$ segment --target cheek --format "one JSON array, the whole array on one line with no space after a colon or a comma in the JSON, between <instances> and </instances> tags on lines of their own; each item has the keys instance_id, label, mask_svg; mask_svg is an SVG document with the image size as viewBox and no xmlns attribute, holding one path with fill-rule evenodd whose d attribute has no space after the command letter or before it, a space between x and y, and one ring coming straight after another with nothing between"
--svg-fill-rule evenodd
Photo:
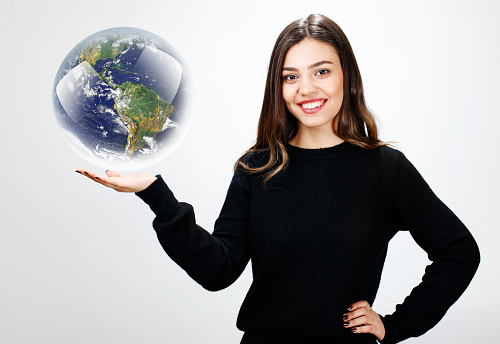
<instances>
[{"instance_id":1,"label":"cheek","mask_svg":"<svg viewBox=\"0 0 500 344\"><path fill-rule=\"evenodd\" d=\"M328 93L333 99L342 100L343 98L343 81L341 78L340 80L336 80L334 83L330 84L328 89Z\"/></svg>"},{"instance_id":2,"label":"cheek","mask_svg":"<svg viewBox=\"0 0 500 344\"><path fill-rule=\"evenodd\" d=\"M292 104L294 100L294 97L295 93L291 85L284 85L282 88L283 99L288 108L290 103L291 104Z\"/></svg>"}]
</instances>

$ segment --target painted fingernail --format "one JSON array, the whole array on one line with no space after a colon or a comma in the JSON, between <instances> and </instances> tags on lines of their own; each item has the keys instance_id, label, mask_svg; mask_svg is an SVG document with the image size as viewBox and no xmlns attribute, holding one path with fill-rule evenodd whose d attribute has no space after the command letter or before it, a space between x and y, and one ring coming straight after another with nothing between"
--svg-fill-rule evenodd
<instances>
[{"instance_id":1,"label":"painted fingernail","mask_svg":"<svg viewBox=\"0 0 500 344\"><path fill-rule=\"evenodd\" d=\"M345 327L349 325L349 322L346 322L343 324Z\"/></svg>"},{"instance_id":2,"label":"painted fingernail","mask_svg":"<svg viewBox=\"0 0 500 344\"><path fill-rule=\"evenodd\" d=\"M348 316L346 315L345 316L344 314L343 319L345 322L348 318Z\"/></svg>"},{"instance_id":3,"label":"painted fingernail","mask_svg":"<svg viewBox=\"0 0 500 344\"><path fill-rule=\"evenodd\" d=\"M352 310L353 306L351 304L348 308L349 311Z\"/></svg>"},{"instance_id":4,"label":"painted fingernail","mask_svg":"<svg viewBox=\"0 0 500 344\"><path fill-rule=\"evenodd\" d=\"M95 179L100 180L100 178L96 176L95 178L94 176Z\"/></svg>"},{"instance_id":5,"label":"painted fingernail","mask_svg":"<svg viewBox=\"0 0 500 344\"><path fill-rule=\"evenodd\" d=\"M353 333L357 332L357 329L356 328L352 328L351 330Z\"/></svg>"},{"instance_id":6,"label":"painted fingernail","mask_svg":"<svg viewBox=\"0 0 500 344\"><path fill-rule=\"evenodd\" d=\"M82 174L80 171L74 171L77 173Z\"/></svg>"}]
</instances>

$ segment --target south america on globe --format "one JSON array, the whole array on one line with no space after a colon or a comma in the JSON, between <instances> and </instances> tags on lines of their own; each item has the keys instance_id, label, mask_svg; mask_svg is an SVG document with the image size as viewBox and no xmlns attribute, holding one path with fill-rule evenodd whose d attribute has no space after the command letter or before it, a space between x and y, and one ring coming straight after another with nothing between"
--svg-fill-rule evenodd
<instances>
[{"instance_id":1,"label":"south america on globe","mask_svg":"<svg viewBox=\"0 0 500 344\"><path fill-rule=\"evenodd\" d=\"M88 37L75 46L64 59L57 73L53 88L53 100L54 112L63 136L72 148L82 157L98 166L122 170L140 169L152 165L167 156L177 146L184 135L190 122L190 112L189 73L181 56L167 41L149 32L133 28L114 28L98 32Z\"/></svg>"}]
</instances>

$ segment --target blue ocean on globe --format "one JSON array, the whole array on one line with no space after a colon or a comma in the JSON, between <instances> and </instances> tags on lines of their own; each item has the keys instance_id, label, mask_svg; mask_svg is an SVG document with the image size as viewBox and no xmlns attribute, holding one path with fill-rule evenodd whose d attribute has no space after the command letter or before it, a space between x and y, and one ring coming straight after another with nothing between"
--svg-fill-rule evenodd
<instances>
[{"instance_id":1,"label":"blue ocean on globe","mask_svg":"<svg viewBox=\"0 0 500 344\"><path fill-rule=\"evenodd\" d=\"M185 134L190 122L190 103L189 72L181 56L167 41L147 31L131 28L113 28L96 33L88 37L75 46L62 62L55 79L53 89L53 99L54 113L64 138L79 155L97 166L122 170L140 169L151 165L161 160L176 148Z\"/></svg>"}]
</instances>

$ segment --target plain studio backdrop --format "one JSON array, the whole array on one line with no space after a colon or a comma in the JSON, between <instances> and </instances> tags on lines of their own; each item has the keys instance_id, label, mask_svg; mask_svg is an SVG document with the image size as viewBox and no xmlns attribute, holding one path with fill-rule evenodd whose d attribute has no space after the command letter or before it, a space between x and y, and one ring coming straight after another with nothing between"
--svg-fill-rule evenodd
<instances>
[{"instance_id":1,"label":"plain studio backdrop","mask_svg":"<svg viewBox=\"0 0 500 344\"><path fill-rule=\"evenodd\" d=\"M195 111L192 126L178 149L146 172L162 174L179 200L193 204L199 224L211 232L222 205L232 173L233 162L254 142L268 62L275 39L287 24L310 13L324 13L340 25L352 44L363 78L367 103L378 117L382 139L396 141L438 195L470 229L481 248L482 262L474 280L462 297L435 328L421 338L411 339L406 343L499 343L498 314L499 211L500 175L498 145L499 112L498 107L500 8L498 1L255 1L244 3L233 1L94 1L70 1L0 0L1 55L0 110L1 169L0 246L0 342L8 344L149 343L239 343L242 334L235 326L238 310L252 280L249 267L235 284L217 294L203 290L169 259L158 243L151 225L154 213L133 194L117 194L72 172L80 166L102 170L79 158L64 141L52 111L52 89L55 75L66 54L81 40L98 31L114 27L134 27L150 31L166 39L181 53L191 70ZM408 233L399 233L391 242L379 292L373 308L381 314L391 313L421 278L428 261L425 253L414 243Z\"/></svg>"}]
</instances>

